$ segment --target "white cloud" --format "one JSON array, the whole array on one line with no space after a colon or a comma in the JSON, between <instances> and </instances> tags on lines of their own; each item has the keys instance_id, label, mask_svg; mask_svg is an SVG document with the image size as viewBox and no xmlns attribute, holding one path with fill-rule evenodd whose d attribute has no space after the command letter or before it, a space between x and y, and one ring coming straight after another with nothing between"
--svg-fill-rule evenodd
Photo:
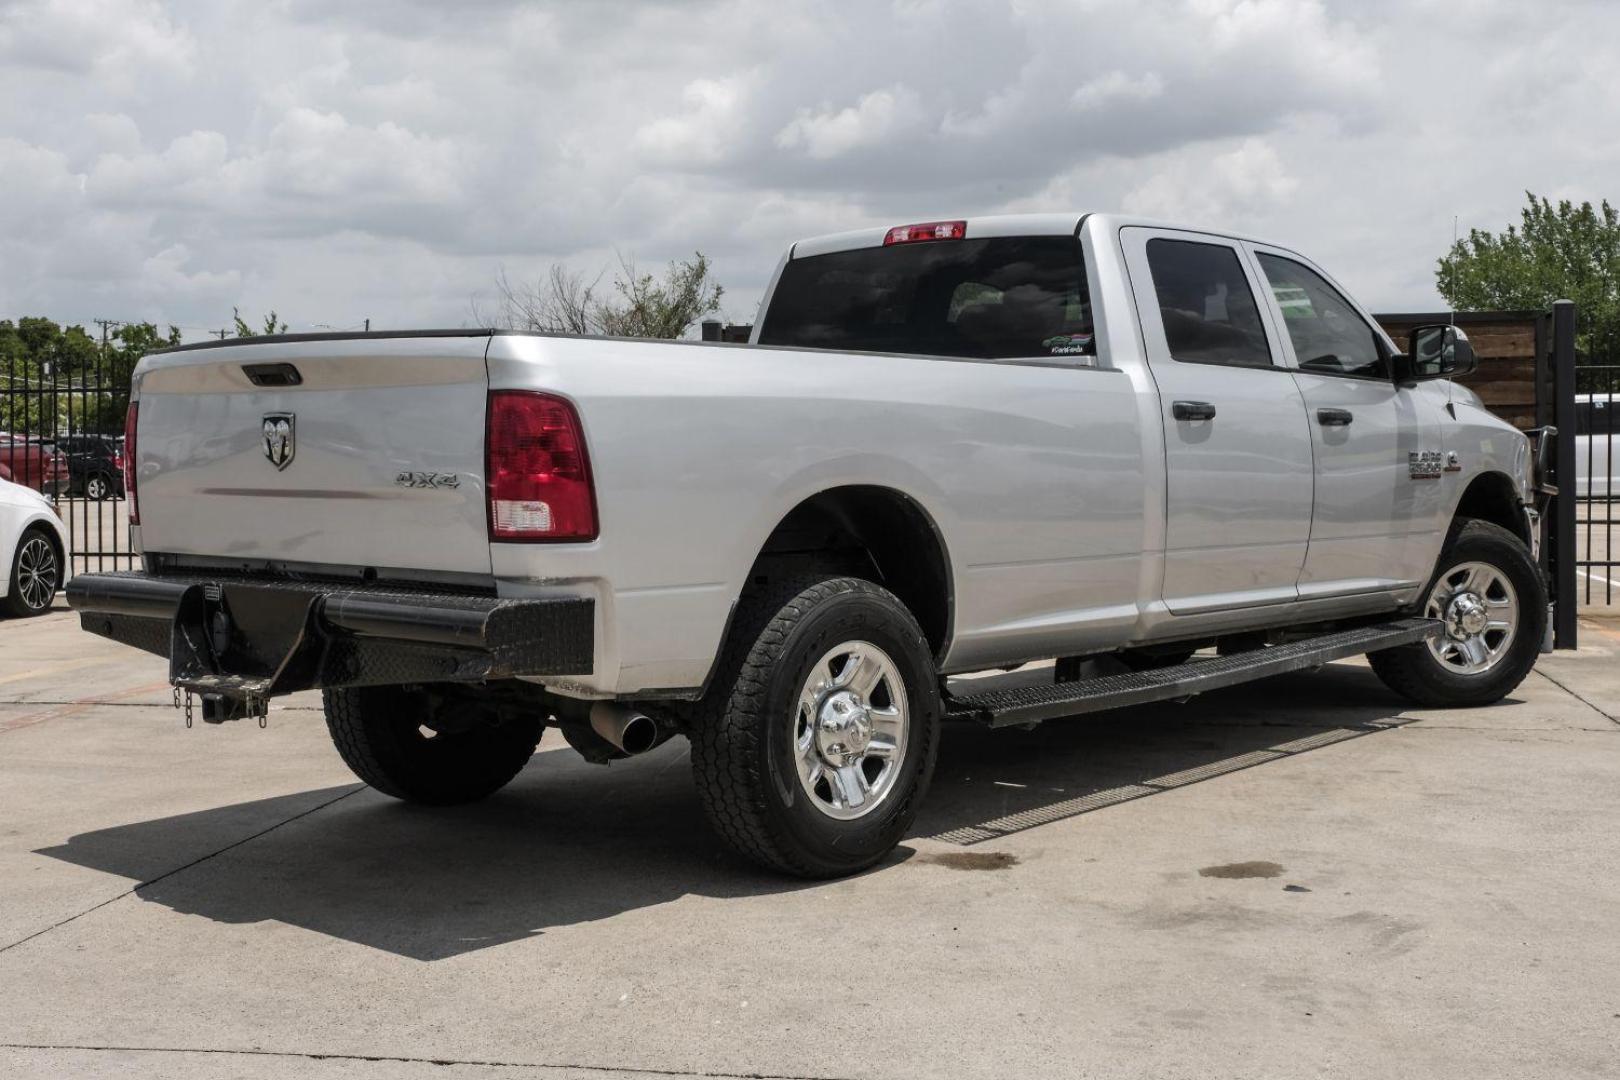
<instances>
[{"instance_id":1,"label":"white cloud","mask_svg":"<svg viewBox=\"0 0 1620 1080\"><path fill-rule=\"evenodd\" d=\"M127 153L105 153L97 159L88 178L88 189L96 202L116 205L153 206L206 199L228 157L226 136L214 131L194 131L174 139L162 152L150 153L137 149Z\"/></svg>"},{"instance_id":2,"label":"white cloud","mask_svg":"<svg viewBox=\"0 0 1620 1080\"><path fill-rule=\"evenodd\" d=\"M839 157L857 149L878 145L891 136L917 122L919 112L915 95L904 86L875 90L862 96L854 105L842 108L801 109L790 123L780 130L775 139L775 146L788 150L803 150L812 158L823 160Z\"/></svg>"},{"instance_id":3,"label":"white cloud","mask_svg":"<svg viewBox=\"0 0 1620 1080\"><path fill-rule=\"evenodd\" d=\"M1260 138L1247 138L1232 149L1216 152L1202 146L1166 155L1142 183L1125 194L1120 208L1129 213L1183 222L1229 221L1281 209L1300 186L1272 145Z\"/></svg>"},{"instance_id":4,"label":"white cloud","mask_svg":"<svg viewBox=\"0 0 1620 1080\"><path fill-rule=\"evenodd\" d=\"M681 93L683 108L679 114L659 117L642 126L634 133L633 145L651 165L715 164L725 158L733 146L733 133L750 89L748 77L738 76L724 79L699 78L687 83Z\"/></svg>"},{"instance_id":5,"label":"white cloud","mask_svg":"<svg viewBox=\"0 0 1620 1080\"><path fill-rule=\"evenodd\" d=\"M1156 72L1147 72L1134 78L1116 69L1084 83L1071 94L1070 104L1081 111L1093 111L1121 103L1137 103L1150 101L1161 96L1164 88L1162 78Z\"/></svg>"},{"instance_id":6,"label":"white cloud","mask_svg":"<svg viewBox=\"0 0 1620 1080\"><path fill-rule=\"evenodd\" d=\"M174 244L143 260L140 270L140 285L145 294L142 299L170 303L175 296L188 300L205 299L214 303L227 304L239 293L242 273L235 269L219 272L202 269L188 269L194 255L184 244Z\"/></svg>"},{"instance_id":7,"label":"white cloud","mask_svg":"<svg viewBox=\"0 0 1620 1080\"><path fill-rule=\"evenodd\" d=\"M188 70L195 57L195 42L183 27L175 25L162 5L152 0L14 0L0 5L0 62L24 67L87 74L124 85L143 70L169 72Z\"/></svg>"},{"instance_id":8,"label":"white cloud","mask_svg":"<svg viewBox=\"0 0 1620 1080\"><path fill-rule=\"evenodd\" d=\"M1620 4L1553 0L1557 15L1529 20L1512 0L1332 0L913 0L830 6L815 0L606 0L538 5L517 0L278 0L0 0L0 293L10 311L76 319L136 316L213 327L239 302L245 312L276 307L295 326L458 324L499 267L528 274L559 258L594 271L620 249L652 267L700 249L717 259L731 313L747 317L783 246L803 235L864 225L1014 209L1126 209L1240 228L1309 250L1371 305L1430 306L1434 260L1449 239L1451 219L1496 228L1515 218L1525 187L1580 198L1619 197L1620 145L1600 134L1620 128L1620 99L1609 84L1620 55Z\"/></svg>"}]
</instances>

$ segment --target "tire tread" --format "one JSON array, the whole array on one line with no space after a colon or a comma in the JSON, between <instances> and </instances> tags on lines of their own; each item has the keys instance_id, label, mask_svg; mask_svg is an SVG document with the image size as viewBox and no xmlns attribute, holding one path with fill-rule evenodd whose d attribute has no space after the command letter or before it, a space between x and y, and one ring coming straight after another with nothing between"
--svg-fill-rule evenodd
<instances>
[{"instance_id":1,"label":"tire tread","mask_svg":"<svg viewBox=\"0 0 1620 1080\"><path fill-rule=\"evenodd\" d=\"M765 703L772 674L783 659L791 632L818 606L838 596L853 593L879 598L905 616L918 640L924 640L921 631L899 600L880 586L861 578L811 573L787 577L743 598L709 694L698 704L689 733L694 779L709 821L721 838L741 855L769 868L799 877L822 878L852 872L846 867L824 864L800 852L774 827L768 805L770 779L761 770ZM908 816L920 791L910 791L898 806L899 813ZM930 763L935 746L923 747ZM927 724L917 726L926 739Z\"/></svg>"},{"instance_id":2,"label":"tire tread","mask_svg":"<svg viewBox=\"0 0 1620 1080\"><path fill-rule=\"evenodd\" d=\"M1524 619L1519 632L1535 639L1530 663L1514 678L1504 668L1488 674L1474 687L1460 687L1448 681L1458 677L1442 671L1424 642L1369 654L1368 661L1375 674L1389 689L1424 707L1471 706L1489 704L1511 693L1528 674L1540 645L1540 637L1545 628L1546 598L1544 588L1537 587L1530 596L1520 596ZM1522 561L1520 569L1527 571L1538 585L1543 579L1520 538L1500 526L1485 521L1465 518L1456 522L1448 535L1435 575L1426 585L1422 596L1427 597L1440 571L1458 545L1483 541L1511 548Z\"/></svg>"}]
</instances>

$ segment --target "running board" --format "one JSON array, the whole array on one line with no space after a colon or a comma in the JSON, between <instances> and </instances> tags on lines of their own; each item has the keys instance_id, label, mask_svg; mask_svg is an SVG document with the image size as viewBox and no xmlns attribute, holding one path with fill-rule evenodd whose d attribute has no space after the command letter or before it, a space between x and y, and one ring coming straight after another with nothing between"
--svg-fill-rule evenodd
<instances>
[{"instance_id":1,"label":"running board","mask_svg":"<svg viewBox=\"0 0 1620 1080\"><path fill-rule=\"evenodd\" d=\"M1409 618L1321 635L1229 656L1187 662L1173 667L1059 683L1045 683L1013 689L993 689L946 698L945 719L978 721L991 727L1030 725L1058 718L1162 700L1180 699L1270 676L1316 667L1331 661L1425 640L1443 631L1440 620Z\"/></svg>"}]
</instances>

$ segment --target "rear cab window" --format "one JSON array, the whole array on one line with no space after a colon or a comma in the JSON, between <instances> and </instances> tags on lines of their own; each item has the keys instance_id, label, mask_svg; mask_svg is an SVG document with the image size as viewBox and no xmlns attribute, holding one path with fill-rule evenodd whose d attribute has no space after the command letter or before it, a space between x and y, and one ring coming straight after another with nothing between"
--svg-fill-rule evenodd
<instances>
[{"instance_id":1,"label":"rear cab window","mask_svg":"<svg viewBox=\"0 0 1620 1080\"><path fill-rule=\"evenodd\" d=\"M759 344L850 351L867 351L998 360L1035 359L1094 364L1096 346L1091 303L1078 239L1072 236L1029 236L950 240L862 248L788 260L777 283L758 338Z\"/></svg>"}]
</instances>

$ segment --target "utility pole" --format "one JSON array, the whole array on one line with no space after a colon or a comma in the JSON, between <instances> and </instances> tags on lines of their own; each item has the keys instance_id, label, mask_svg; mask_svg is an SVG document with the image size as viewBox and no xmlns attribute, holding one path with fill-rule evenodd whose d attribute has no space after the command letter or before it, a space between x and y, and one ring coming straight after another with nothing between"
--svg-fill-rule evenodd
<instances>
[{"instance_id":1,"label":"utility pole","mask_svg":"<svg viewBox=\"0 0 1620 1080\"><path fill-rule=\"evenodd\" d=\"M365 332L370 333L370 321L369 317L364 320L364 326Z\"/></svg>"},{"instance_id":2,"label":"utility pole","mask_svg":"<svg viewBox=\"0 0 1620 1080\"><path fill-rule=\"evenodd\" d=\"M104 356L109 346L109 328L126 325L123 320L95 319L94 322L101 328L101 347Z\"/></svg>"},{"instance_id":3,"label":"utility pole","mask_svg":"<svg viewBox=\"0 0 1620 1080\"><path fill-rule=\"evenodd\" d=\"M218 337L222 341L226 339L228 335L228 331L225 328L210 332Z\"/></svg>"}]
</instances>

